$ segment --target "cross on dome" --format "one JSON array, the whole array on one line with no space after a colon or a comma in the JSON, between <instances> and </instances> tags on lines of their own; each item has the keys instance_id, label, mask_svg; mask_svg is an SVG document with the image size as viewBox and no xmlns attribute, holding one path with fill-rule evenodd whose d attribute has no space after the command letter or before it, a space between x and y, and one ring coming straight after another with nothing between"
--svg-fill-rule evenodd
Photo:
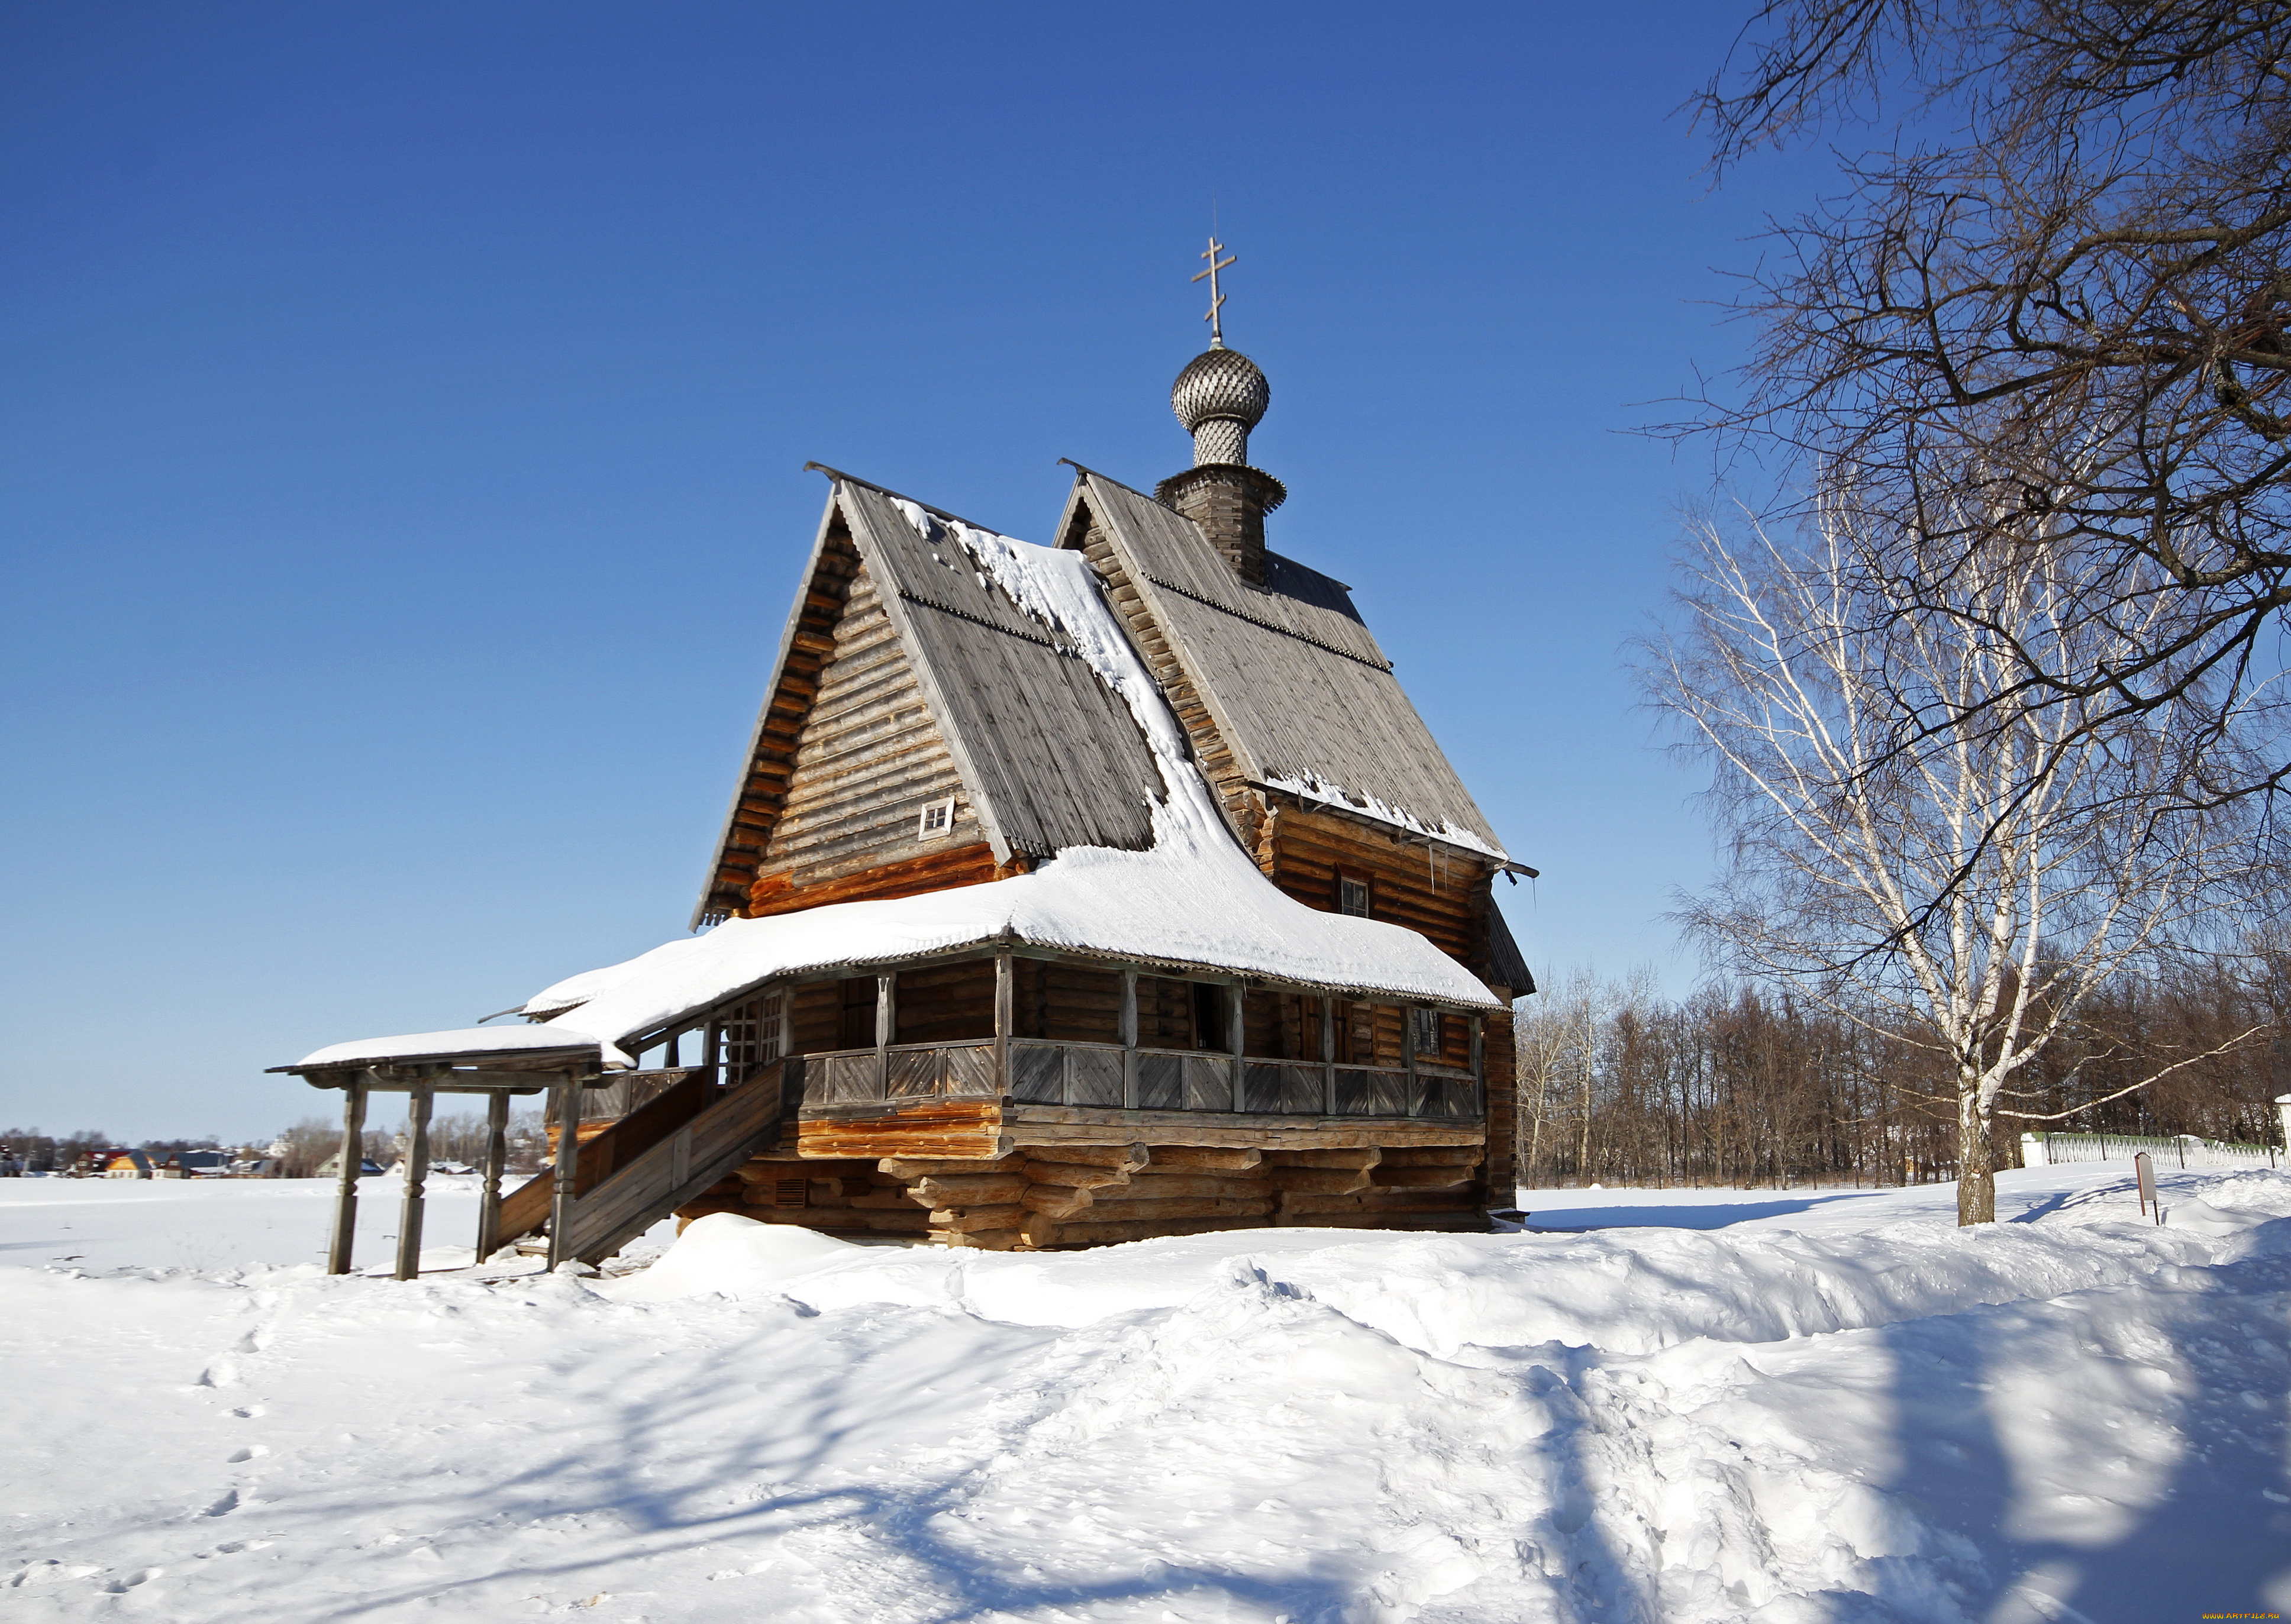
<instances>
[{"instance_id":1,"label":"cross on dome","mask_svg":"<svg viewBox=\"0 0 2291 1624\"><path fill-rule=\"evenodd\" d=\"M1218 288L1218 272L1237 263L1237 256L1229 254L1221 262L1217 256L1226 248L1212 235L1209 239L1209 248L1201 257L1209 261L1209 268L1190 279L1196 284L1205 278L1210 282L1211 304L1204 318L1212 326L1212 349L1224 348L1221 329L1221 308L1226 299Z\"/></svg>"}]
</instances>

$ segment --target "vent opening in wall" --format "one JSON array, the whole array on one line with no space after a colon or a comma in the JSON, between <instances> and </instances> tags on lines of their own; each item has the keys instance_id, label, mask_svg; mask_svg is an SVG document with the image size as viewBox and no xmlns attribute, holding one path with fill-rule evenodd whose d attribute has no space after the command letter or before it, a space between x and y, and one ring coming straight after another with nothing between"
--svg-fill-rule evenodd
<instances>
[{"instance_id":1,"label":"vent opening in wall","mask_svg":"<svg viewBox=\"0 0 2291 1624\"><path fill-rule=\"evenodd\" d=\"M773 1205L782 1207L802 1207L808 1205L808 1180L801 1178L775 1180Z\"/></svg>"},{"instance_id":2,"label":"vent opening in wall","mask_svg":"<svg viewBox=\"0 0 2291 1624\"><path fill-rule=\"evenodd\" d=\"M921 808L919 817L917 838L925 840L945 835L951 831L955 801L950 798L927 804Z\"/></svg>"}]
</instances>

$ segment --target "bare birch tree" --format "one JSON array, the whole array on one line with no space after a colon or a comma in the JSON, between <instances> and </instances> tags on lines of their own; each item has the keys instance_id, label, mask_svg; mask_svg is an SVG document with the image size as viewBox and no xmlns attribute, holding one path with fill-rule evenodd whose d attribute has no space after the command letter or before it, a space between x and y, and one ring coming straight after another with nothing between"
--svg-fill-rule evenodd
<instances>
[{"instance_id":1,"label":"bare birch tree","mask_svg":"<svg viewBox=\"0 0 2291 1624\"><path fill-rule=\"evenodd\" d=\"M2182 715L2170 703L2130 712L2029 686L2025 651L2033 647L2099 669L2138 648L2151 628L2082 614L2093 556L2045 527L2025 527L2015 544L1918 559L1898 529L1872 537L1843 502L1826 507L1802 541L1782 542L1752 524L1739 540L1714 524L1700 527L1690 551L1678 634L1655 649L1645 672L1651 691L1714 768L1711 806L1729 848L1723 880L1688 907L1684 921L1739 975L1795 986L1840 1017L1929 1049L1943 1064L1956 1092L1961 1224L1994 1220L1992 1124L2000 1094L2065 1031L2096 990L2143 963L2204 939L2251 883L2250 830L2236 806L2191 808ZM1933 615L1917 599L1946 592L1951 613ZM2189 708L2210 704L2208 689L2187 684ZM2151 591L2149 613L2171 613Z\"/></svg>"},{"instance_id":2,"label":"bare birch tree","mask_svg":"<svg viewBox=\"0 0 2291 1624\"><path fill-rule=\"evenodd\" d=\"M1922 553L1920 569L1896 571L1918 614L1946 616L1979 596L1956 591L1951 564L1978 570L1982 554L2029 523L2083 556L2062 579L2077 594L2051 610L2062 623L2094 622L2092 638L2042 639L2020 648L2015 678L2098 726L2138 711L2172 713L2191 745L2236 728L2235 744L2184 777L2195 802L2291 787L2291 720L2275 703L2291 593L2291 0L1766 0L1696 106L1723 172L1759 148L1822 134L1867 141L1842 156L1834 195L1773 227L1773 244L1736 301L1757 330L1751 362L1689 423L1780 459L1804 489L1845 478L1867 512L1895 524L1893 551ZM2027 688L1989 682L1963 703L2007 704L2000 726L2025 712ZM1964 720L1949 695L1896 739L1898 744Z\"/></svg>"}]
</instances>

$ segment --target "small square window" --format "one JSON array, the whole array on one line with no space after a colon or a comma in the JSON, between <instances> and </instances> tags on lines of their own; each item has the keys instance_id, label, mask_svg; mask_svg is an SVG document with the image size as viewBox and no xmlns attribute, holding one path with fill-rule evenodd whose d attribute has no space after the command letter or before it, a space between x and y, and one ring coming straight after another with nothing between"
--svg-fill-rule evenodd
<instances>
[{"instance_id":1,"label":"small square window","mask_svg":"<svg viewBox=\"0 0 2291 1624\"><path fill-rule=\"evenodd\" d=\"M917 832L918 840L927 840L948 834L952 828L954 800L951 798L926 804L920 810Z\"/></svg>"},{"instance_id":2,"label":"small square window","mask_svg":"<svg viewBox=\"0 0 2291 1624\"><path fill-rule=\"evenodd\" d=\"M1348 878L1339 878L1339 911L1345 914L1366 918L1370 916L1370 887L1366 882Z\"/></svg>"}]
</instances>

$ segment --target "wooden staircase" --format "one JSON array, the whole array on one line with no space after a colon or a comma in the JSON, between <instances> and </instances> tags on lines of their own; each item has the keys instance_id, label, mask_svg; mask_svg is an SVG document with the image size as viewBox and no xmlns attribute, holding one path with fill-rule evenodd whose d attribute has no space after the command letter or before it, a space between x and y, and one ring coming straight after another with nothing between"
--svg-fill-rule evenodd
<instances>
[{"instance_id":1,"label":"wooden staircase","mask_svg":"<svg viewBox=\"0 0 2291 1624\"><path fill-rule=\"evenodd\" d=\"M705 1073L695 1072L632 1113L578 1143L571 1255L593 1266L668 1214L694 1200L776 1140L780 1123L781 1068L776 1063L736 1088L718 1092ZM496 1243L503 1247L546 1230L551 1210L555 1172L544 1171L502 1199Z\"/></svg>"}]
</instances>

